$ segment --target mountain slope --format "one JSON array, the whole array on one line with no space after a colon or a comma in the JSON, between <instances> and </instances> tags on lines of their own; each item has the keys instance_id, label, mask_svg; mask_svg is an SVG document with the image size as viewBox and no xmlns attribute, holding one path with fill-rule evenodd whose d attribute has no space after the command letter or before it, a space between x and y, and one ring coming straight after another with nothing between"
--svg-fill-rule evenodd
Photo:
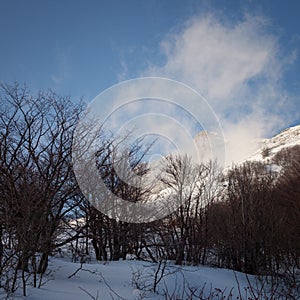
<instances>
[{"instance_id":1,"label":"mountain slope","mask_svg":"<svg viewBox=\"0 0 300 300\"><path fill-rule=\"evenodd\" d=\"M259 160L264 161L271 160L276 154L277 153L283 149L286 148L292 147L296 145L300 145L300 125L296 125L298 126L291 127L284 130L278 134L273 137L272 138L263 140L261 146L253 155L248 158L248 160Z\"/></svg>"}]
</instances>

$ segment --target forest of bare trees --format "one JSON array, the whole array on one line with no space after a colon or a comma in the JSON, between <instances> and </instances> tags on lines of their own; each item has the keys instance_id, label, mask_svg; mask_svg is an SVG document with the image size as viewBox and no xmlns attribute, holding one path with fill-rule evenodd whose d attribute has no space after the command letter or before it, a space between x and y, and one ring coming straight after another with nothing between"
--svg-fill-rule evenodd
<instances>
[{"instance_id":1,"label":"forest of bare trees","mask_svg":"<svg viewBox=\"0 0 300 300\"><path fill-rule=\"evenodd\" d=\"M84 108L82 104L73 102L52 92L42 92L33 95L27 88L16 85L1 85L0 100L0 286L11 292L18 288L20 279L25 296L27 278L32 276L35 287L39 286L42 276L47 270L49 257L64 248L72 250L74 260L85 261L87 257L93 257L98 261L126 259L130 253L136 258L157 262L163 259L172 261L176 264L212 265L258 275L288 276L291 284L296 282L295 271L300 268L300 146L281 150L270 163L248 162L234 166L225 172L219 169L216 161L197 165L187 156L166 156L164 167L159 177L159 187L171 191L167 196L182 204L176 211L163 219L149 223L135 224L109 218L94 207L83 196L76 181L72 165L71 153L73 132ZM96 153L98 172L111 191L129 201L135 202L147 199L150 191L132 187L118 177L113 167L115 151L112 141L113 137L103 134L103 148ZM148 167L143 158L149 148L141 140L129 150L131 166L139 176L147 175ZM272 168L275 164L281 168Z\"/></svg>"}]
</instances>

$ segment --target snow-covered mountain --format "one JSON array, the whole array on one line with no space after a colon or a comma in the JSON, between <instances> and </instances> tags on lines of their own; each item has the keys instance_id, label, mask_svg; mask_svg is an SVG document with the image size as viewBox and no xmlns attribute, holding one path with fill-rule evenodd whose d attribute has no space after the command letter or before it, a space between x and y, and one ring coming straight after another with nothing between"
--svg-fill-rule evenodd
<instances>
[{"instance_id":1,"label":"snow-covered mountain","mask_svg":"<svg viewBox=\"0 0 300 300\"><path fill-rule=\"evenodd\" d=\"M243 137L242 140L236 136L225 136L224 144L226 153L226 160L225 167L227 168L236 163L242 163L248 160L271 161L275 154L284 148L300 145L300 124L286 129L273 137L268 139L254 139ZM225 149L221 147L221 138L215 134L202 131L195 136L195 143L197 147L200 161L205 162L209 160L222 157L219 152ZM241 134L237 135L241 137Z\"/></svg>"},{"instance_id":2,"label":"snow-covered mountain","mask_svg":"<svg viewBox=\"0 0 300 300\"><path fill-rule=\"evenodd\" d=\"M278 134L271 138L262 140L261 145L257 151L252 155L247 159L249 160L260 160L264 161L271 160L274 156L277 153L283 149L286 148L292 147L296 145L300 145L300 125L299 125L285 129Z\"/></svg>"}]
</instances>

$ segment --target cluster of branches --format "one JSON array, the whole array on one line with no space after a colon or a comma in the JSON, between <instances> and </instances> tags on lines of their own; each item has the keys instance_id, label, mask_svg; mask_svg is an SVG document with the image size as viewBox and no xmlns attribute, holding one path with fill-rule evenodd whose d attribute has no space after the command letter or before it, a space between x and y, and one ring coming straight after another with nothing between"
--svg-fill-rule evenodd
<instances>
[{"instance_id":1,"label":"cluster of branches","mask_svg":"<svg viewBox=\"0 0 300 300\"><path fill-rule=\"evenodd\" d=\"M174 202L181 204L179 208L164 219L149 223L136 224L110 218L99 211L83 197L75 178L71 158L73 133L83 109L82 104L75 104L67 98L59 96L52 92L30 95L25 87L2 85L0 100L0 286L10 291L16 290L19 273L23 282L23 293L26 294L26 277L33 274L34 286L38 285L37 276L47 270L49 256L59 248L67 244L72 246L74 258L95 255L96 260L113 260L126 259L130 253L138 259L150 259L158 263L163 259L173 260L177 264L212 264L254 274L276 274L288 271L292 274L296 269L300 269L300 192L299 188L300 172L300 146L279 152L274 158L273 164L281 166L281 172L273 171L271 163L248 162L233 167L224 174L215 162L197 164L188 156L169 156L164 159L158 185L145 188L128 184L122 178L129 178L124 174L121 179L115 168L116 164L124 162L120 158L121 148L128 137L115 138L100 134L101 142L95 154L97 170L111 192L129 202L148 201L152 191L169 191L164 194L171 206ZM148 174L149 167L143 160L151 145L146 145L140 140L126 148L126 160L135 174L142 178ZM127 172L127 166L118 165L118 169Z\"/></svg>"},{"instance_id":2,"label":"cluster of branches","mask_svg":"<svg viewBox=\"0 0 300 300\"><path fill-rule=\"evenodd\" d=\"M215 248L218 258L218 265L253 274L276 274L300 267L300 243L300 217L299 213L300 203L300 193L299 186L300 174L299 169L300 155L299 146L292 149L282 151L294 154L291 157L286 156L280 173L272 171L272 165L268 165L258 162L247 162L240 166L236 166L229 171L226 177L226 189L222 200L211 207L210 214L211 233L214 238L211 248ZM282 156L283 152L274 157L278 164L278 157Z\"/></svg>"},{"instance_id":3,"label":"cluster of branches","mask_svg":"<svg viewBox=\"0 0 300 300\"><path fill-rule=\"evenodd\" d=\"M176 264L205 264L228 268L255 275L271 276L276 283L280 277L285 283L286 293L299 288L300 252L300 192L299 188L300 174L300 146L295 147L280 151L269 164L261 162L248 162L234 166L224 174L218 167L216 163L201 164L197 165L190 159L184 156L172 156L165 158L166 163L160 178L160 189L169 191L167 195L170 199L170 203L179 201L182 205L173 213L161 220L146 224L130 224L110 219L97 211L89 215L89 227L92 233L92 241L98 260L112 260L125 259L128 254L132 254L139 259L150 259L156 263L163 259L172 260Z\"/></svg>"},{"instance_id":4,"label":"cluster of branches","mask_svg":"<svg viewBox=\"0 0 300 300\"><path fill-rule=\"evenodd\" d=\"M75 262L79 256L83 259L90 252L88 244L91 240L97 260L125 258L132 244L131 240L132 230L130 224L111 219L102 214L85 199L77 183L72 162L73 136L84 107L82 103L75 103L66 97L61 97L53 92L41 92L33 96L26 87L22 87L17 84L11 85L2 84L0 88L0 247L0 288L5 288L7 292L13 292L19 287L20 281L23 288L23 294L26 295L26 286L29 278L33 278L33 286L41 286L42 275L47 271L49 257L63 247L71 246ZM121 145L126 142L127 136L117 139L99 129L100 146L95 153L95 160L99 173L106 185L113 193L126 200L135 202L145 198L149 191L130 186L119 177L114 167L119 162L123 163L119 156ZM140 141L136 141L125 154L131 169L140 177L147 173L147 166L142 160L147 151ZM85 250L79 249L84 239L86 243Z\"/></svg>"},{"instance_id":5,"label":"cluster of branches","mask_svg":"<svg viewBox=\"0 0 300 300\"><path fill-rule=\"evenodd\" d=\"M26 277L29 272L34 274L34 285L37 285L37 274L42 274L47 270L48 258L58 245L57 236L62 224L73 209L82 199L76 183L71 164L72 133L82 110L81 104L75 105L68 98L60 97L52 92L31 95L26 87L21 87L16 84L12 86L6 85L1 85L0 106L0 276L1 280L0 285L13 292L17 286L17 278L21 270L23 283L23 293L26 294Z\"/></svg>"},{"instance_id":6,"label":"cluster of branches","mask_svg":"<svg viewBox=\"0 0 300 300\"><path fill-rule=\"evenodd\" d=\"M299 145L294 148L283 150L276 155L273 162L282 167L280 172L270 164L265 164L261 162L247 162L241 165L234 166L225 174L220 171L216 163L211 163L196 165L188 157L180 156L173 156L167 157L165 167L161 174L161 189L168 189L170 201L179 201L183 204L173 213L162 220L146 224L130 224L110 219L97 211L89 212L89 227L92 233L91 237L98 259L125 259L127 254L133 253L139 260L149 256L153 261L158 261L162 258L174 260L177 265L188 262L194 264L211 264L253 274L277 274L286 270L292 270L299 269L300 250L299 185L300 174L299 169L300 156Z\"/></svg>"},{"instance_id":7,"label":"cluster of branches","mask_svg":"<svg viewBox=\"0 0 300 300\"><path fill-rule=\"evenodd\" d=\"M128 254L133 254L138 259L150 259L158 264L163 260L170 260L177 264L204 264L227 268L255 275L271 276L276 291L279 291L279 285L284 284L282 293L293 300L293 292L299 295L300 247L300 192L299 188L300 172L300 146L281 150L268 165L261 162L247 162L233 167L225 173L219 169L217 163L196 164L187 156L170 156L165 158L164 167L160 175L160 190L168 191L167 196L171 204L175 202L182 204L176 211L161 220L145 224L131 224L111 219L90 207L93 211L86 211L87 222L90 233L90 238L98 260L112 260L125 259ZM131 196L129 191L128 198L138 200L144 198Z\"/></svg>"}]
</instances>

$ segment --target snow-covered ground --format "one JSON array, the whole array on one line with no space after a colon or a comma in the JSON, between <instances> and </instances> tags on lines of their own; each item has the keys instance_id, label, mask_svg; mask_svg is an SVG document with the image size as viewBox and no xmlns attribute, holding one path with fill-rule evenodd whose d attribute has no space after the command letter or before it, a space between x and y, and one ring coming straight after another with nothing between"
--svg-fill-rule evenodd
<instances>
[{"instance_id":1,"label":"snow-covered ground","mask_svg":"<svg viewBox=\"0 0 300 300\"><path fill-rule=\"evenodd\" d=\"M131 260L112 262L84 264L79 272L80 263L73 263L64 259L50 258L49 269L43 280L43 285L39 288L28 287L26 299L35 300L56 300L110 299L193 299L188 297L194 291L195 295L199 295L203 290L203 300L211 294L215 295L212 299L225 299L232 293L232 299L237 299L241 292L243 299L248 299L249 293L249 281L253 286L257 286L256 282L253 276L247 276L244 274L230 270L198 266L176 266L172 263L167 263L162 279L158 284L156 292L153 291L153 286L157 264L146 262ZM21 295L21 289L19 289L12 299L24 299ZM6 295L1 290L0 299ZM161 270L157 273L160 279ZM221 298L222 294L226 298ZM167 295L172 298L166 298Z\"/></svg>"}]
</instances>

